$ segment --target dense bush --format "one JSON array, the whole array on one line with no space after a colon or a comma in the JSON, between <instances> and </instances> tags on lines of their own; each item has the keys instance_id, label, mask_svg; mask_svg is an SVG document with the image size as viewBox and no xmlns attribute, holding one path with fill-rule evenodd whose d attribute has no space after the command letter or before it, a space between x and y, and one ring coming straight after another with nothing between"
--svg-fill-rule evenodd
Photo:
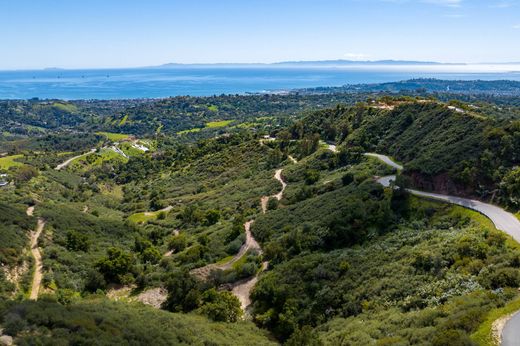
<instances>
[{"instance_id":1,"label":"dense bush","mask_svg":"<svg viewBox=\"0 0 520 346\"><path fill-rule=\"evenodd\" d=\"M43 299L36 302L10 303L5 310L0 308L0 316L5 333L14 337L17 345L32 345L36 344L53 345L67 345L71 344L96 345L132 344L147 345L212 345L216 344L221 345L268 345L273 344L266 335L249 322L229 323L214 323L203 317L191 314L174 314L139 305L116 303L103 300L89 300L64 306L55 302Z\"/></svg>"}]
</instances>

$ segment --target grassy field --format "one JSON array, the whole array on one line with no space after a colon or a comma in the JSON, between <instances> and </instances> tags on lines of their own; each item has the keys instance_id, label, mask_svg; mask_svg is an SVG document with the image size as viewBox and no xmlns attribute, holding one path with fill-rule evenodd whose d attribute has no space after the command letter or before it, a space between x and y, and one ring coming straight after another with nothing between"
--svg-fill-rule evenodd
<instances>
[{"instance_id":1,"label":"grassy field","mask_svg":"<svg viewBox=\"0 0 520 346\"><path fill-rule=\"evenodd\" d=\"M66 112L73 113L77 112L78 110L76 106L72 104L66 103L56 102L51 105L55 108Z\"/></svg>"},{"instance_id":2,"label":"grassy field","mask_svg":"<svg viewBox=\"0 0 520 346\"><path fill-rule=\"evenodd\" d=\"M122 126L126 124L128 117L128 115L125 115L121 121L119 122L119 126Z\"/></svg>"},{"instance_id":3,"label":"grassy field","mask_svg":"<svg viewBox=\"0 0 520 346\"><path fill-rule=\"evenodd\" d=\"M169 212L167 211L162 210L162 211L149 212L145 212L133 214L128 217L128 220L132 222L137 224L141 224L145 223L149 221L152 221L157 219L160 213L164 213L166 214Z\"/></svg>"},{"instance_id":4,"label":"grassy field","mask_svg":"<svg viewBox=\"0 0 520 346\"><path fill-rule=\"evenodd\" d=\"M124 162L128 162L128 159L122 156L114 151L110 149L102 149L100 152L91 154L84 156L78 158L72 161L71 166L75 171L82 171L90 169L93 167L100 166L104 162L112 160Z\"/></svg>"},{"instance_id":5,"label":"grassy field","mask_svg":"<svg viewBox=\"0 0 520 346\"><path fill-rule=\"evenodd\" d=\"M15 161L15 160L23 157L23 155L11 155L13 156L8 156L0 158L0 169L8 169L12 167L18 167L23 165L23 163Z\"/></svg>"},{"instance_id":6,"label":"grassy field","mask_svg":"<svg viewBox=\"0 0 520 346\"><path fill-rule=\"evenodd\" d=\"M198 132L202 130L201 128L192 128L194 129L190 129L177 132L177 134L181 134L192 133Z\"/></svg>"},{"instance_id":7,"label":"grassy field","mask_svg":"<svg viewBox=\"0 0 520 346\"><path fill-rule=\"evenodd\" d=\"M125 134L116 133L104 132L96 132L97 135L105 136L108 139L112 141L120 141L128 138L131 135Z\"/></svg>"},{"instance_id":8,"label":"grassy field","mask_svg":"<svg viewBox=\"0 0 520 346\"><path fill-rule=\"evenodd\" d=\"M224 127L228 125L234 121L232 120L224 120L222 121L215 121L206 123L206 128L213 128Z\"/></svg>"},{"instance_id":9,"label":"grassy field","mask_svg":"<svg viewBox=\"0 0 520 346\"><path fill-rule=\"evenodd\" d=\"M208 122L205 124L205 128L209 128L216 128L225 127L232 123L235 120L224 120L220 121L216 121ZM204 128L191 128L193 129L189 129L177 132L177 134L181 134L179 135L190 133L194 133L199 132L204 129Z\"/></svg>"}]
</instances>

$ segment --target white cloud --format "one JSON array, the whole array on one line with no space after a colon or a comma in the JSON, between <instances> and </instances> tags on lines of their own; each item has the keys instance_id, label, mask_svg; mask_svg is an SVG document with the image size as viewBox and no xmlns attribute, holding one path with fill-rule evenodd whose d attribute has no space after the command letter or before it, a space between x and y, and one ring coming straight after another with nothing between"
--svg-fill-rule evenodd
<instances>
[{"instance_id":1,"label":"white cloud","mask_svg":"<svg viewBox=\"0 0 520 346\"><path fill-rule=\"evenodd\" d=\"M464 0L423 0L423 2L438 5L452 7L460 7L463 1Z\"/></svg>"},{"instance_id":2,"label":"white cloud","mask_svg":"<svg viewBox=\"0 0 520 346\"><path fill-rule=\"evenodd\" d=\"M520 30L520 24L515 24L517 25L513 25L512 28L518 30Z\"/></svg>"},{"instance_id":3,"label":"white cloud","mask_svg":"<svg viewBox=\"0 0 520 346\"><path fill-rule=\"evenodd\" d=\"M519 1L517 0L498 0L500 1L495 1L489 5L490 8L503 9L512 7L518 4Z\"/></svg>"},{"instance_id":4,"label":"white cloud","mask_svg":"<svg viewBox=\"0 0 520 346\"><path fill-rule=\"evenodd\" d=\"M462 4L464 0L381 0L379 1L388 2L402 4L406 3L415 2L423 3L442 6L453 7L461 7ZM361 0L356 0L359 1Z\"/></svg>"}]
</instances>

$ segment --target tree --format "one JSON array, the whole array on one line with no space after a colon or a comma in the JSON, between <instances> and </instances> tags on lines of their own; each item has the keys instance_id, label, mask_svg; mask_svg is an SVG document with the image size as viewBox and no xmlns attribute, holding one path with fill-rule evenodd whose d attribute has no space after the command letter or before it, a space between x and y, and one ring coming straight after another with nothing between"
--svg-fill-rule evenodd
<instances>
[{"instance_id":1,"label":"tree","mask_svg":"<svg viewBox=\"0 0 520 346\"><path fill-rule=\"evenodd\" d=\"M313 331L312 327L308 326L304 326L300 329L297 329L286 342L284 345L287 346L319 346L323 345L318 336L318 334Z\"/></svg>"},{"instance_id":2,"label":"tree","mask_svg":"<svg viewBox=\"0 0 520 346\"><path fill-rule=\"evenodd\" d=\"M169 249L178 252L182 251L186 248L187 244L187 239L185 234L183 233L182 233L172 237L171 238L168 244Z\"/></svg>"},{"instance_id":3,"label":"tree","mask_svg":"<svg viewBox=\"0 0 520 346\"><path fill-rule=\"evenodd\" d=\"M66 246L68 250L75 251L82 251L87 252L89 248L89 239L87 235L80 233L76 231L69 231L67 234Z\"/></svg>"},{"instance_id":4,"label":"tree","mask_svg":"<svg viewBox=\"0 0 520 346\"><path fill-rule=\"evenodd\" d=\"M278 208L278 206L279 202L277 198L270 197L268 201L267 208L269 210L274 210Z\"/></svg>"},{"instance_id":5,"label":"tree","mask_svg":"<svg viewBox=\"0 0 520 346\"><path fill-rule=\"evenodd\" d=\"M283 155L281 151L278 149L272 149L274 150L270 150L268 155L267 162L268 166L272 168L276 167L281 163L283 159Z\"/></svg>"},{"instance_id":6,"label":"tree","mask_svg":"<svg viewBox=\"0 0 520 346\"><path fill-rule=\"evenodd\" d=\"M151 246L147 248L142 252L141 256L144 262L148 263L155 264L159 262L161 258L161 254L158 249L154 246Z\"/></svg>"},{"instance_id":7,"label":"tree","mask_svg":"<svg viewBox=\"0 0 520 346\"><path fill-rule=\"evenodd\" d=\"M520 206L520 168L518 168L508 172L503 179L500 185L502 193L505 197L508 204L512 206L516 207Z\"/></svg>"},{"instance_id":8,"label":"tree","mask_svg":"<svg viewBox=\"0 0 520 346\"><path fill-rule=\"evenodd\" d=\"M167 280L166 286L168 291L168 295L167 299L163 305L163 307L172 312L189 312L198 307L199 305L193 303L200 301L194 297L198 296L197 291L199 291L198 286L198 281L186 271L175 270Z\"/></svg>"},{"instance_id":9,"label":"tree","mask_svg":"<svg viewBox=\"0 0 520 346\"><path fill-rule=\"evenodd\" d=\"M95 266L104 276L107 281L112 282L120 283L122 280L125 274L129 273L132 268L134 260L132 255L126 252L119 248L115 247L112 247L107 250L107 256L98 261Z\"/></svg>"},{"instance_id":10,"label":"tree","mask_svg":"<svg viewBox=\"0 0 520 346\"><path fill-rule=\"evenodd\" d=\"M105 279L104 277L99 271L92 269L87 274L87 276L84 289L89 292L95 292L99 289L103 290L104 289L105 289L107 284Z\"/></svg>"},{"instance_id":11,"label":"tree","mask_svg":"<svg viewBox=\"0 0 520 346\"><path fill-rule=\"evenodd\" d=\"M33 178L38 176L39 174L38 170L32 166L24 165L17 169L14 175L14 181L18 184L24 183L29 181Z\"/></svg>"},{"instance_id":12,"label":"tree","mask_svg":"<svg viewBox=\"0 0 520 346\"><path fill-rule=\"evenodd\" d=\"M305 175L304 180L305 178L305 184L310 185L311 185L317 182L320 178L320 173L318 170L312 169L310 169L305 171Z\"/></svg>"},{"instance_id":13,"label":"tree","mask_svg":"<svg viewBox=\"0 0 520 346\"><path fill-rule=\"evenodd\" d=\"M198 312L207 316L214 321L225 322L234 322L238 321L242 314L240 302L230 291L218 291L213 288L206 291L202 296L203 305L198 310Z\"/></svg>"},{"instance_id":14,"label":"tree","mask_svg":"<svg viewBox=\"0 0 520 346\"><path fill-rule=\"evenodd\" d=\"M212 225L213 225L219 221L220 217L220 212L217 210L211 209L213 210L208 210L205 215L205 220L206 218L205 225L209 226Z\"/></svg>"},{"instance_id":15,"label":"tree","mask_svg":"<svg viewBox=\"0 0 520 346\"><path fill-rule=\"evenodd\" d=\"M348 172L346 174L342 176L342 184L345 186L351 184L354 180L354 175L352 173Z\"/></svg>"}]
</instances>

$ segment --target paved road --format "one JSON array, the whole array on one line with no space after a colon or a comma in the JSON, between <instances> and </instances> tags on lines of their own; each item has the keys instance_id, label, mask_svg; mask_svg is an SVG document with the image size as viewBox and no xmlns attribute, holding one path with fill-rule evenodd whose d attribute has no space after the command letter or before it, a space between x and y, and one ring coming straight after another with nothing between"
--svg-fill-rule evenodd
<instances>
[{"instance_id":1,"label":"paved road","mask_svg":"<svg viewBox=\"0 0 520 346\"><path fill-rule=\"evenodd\" d=\"M507 323L504 328L502 332L501 339L502 337L501 346L520 346L520 312L517 312Z\"/></svg>"},{"instance_id":2,"label":"paved road","mask_svg":"<svg viewBox=\"0 0 520 346\"><path fill-rule=\"evenodd\" d=\"M403 166L395 162L390 158L388 156L374 153L366 153L363 155L373 157L378 159L398 170L403 170Z\"/></svg>"},{"instance_id":3,"label":"paved road","mask_svg":"<svg viewBox=\"0 0 520 346\"><path fill-rule=\"evenodd\" d=\"M76 159L87 155L95 152L97 150L95 149L91 149L89 152L73 157L58 165L55 169L56 170L60 170L68 166L72 161Z\"/></svg>"},{"instance_id":4,"label":"paved road","mask_svg":"<svg viewBox=\"0 0 520 346\"><path fill-rule=\"evenodd\" d=\"M517 242L520 242L520 221L512 214L497 206L476 200L469 199L453 196L427 192L425 192L413 189L406 189L411 193L417 196L433 199L462 206L479 212L488 217L494 224L496 228L505 232L512 236ZM364 155L375 157L397 169L402 169L402 166L394 162L387 156L379 154L374 154L370 153ZM390 186L390 183L396 179L396 175L391 175L389 176L382 177L377 180L380 184L386 187Z\"/></svg>"},{"instance_id":5,"label":"paved road","mask_svg":"<svg viewBox=\"0 0 520 346\"><path fill-rule=\"evenodd\" d=\"M486 216L493 222L496 228L505 232L512 236L518 242L520 242L520 221L514 215L495 205L484 203L480 201L453 196L426 192L413 189L407 189L411 194L422 197L429 198L449 203L459 205L477 211ZM520 346L520 312L517 312L506 324L501 334L501 346ZM388 156L370 153L364 155L375 157L399 170L403 169L403 167L392 161ZM381 177L377 181L385 187L389 187L392 181L395 181L396 177L394 174L389 176Z\"/></svg>"},{"instance_id":6,"label":"paved road","mask_svg":"<svg viewBox=\"0 0 520 346\"><path fill-rule=\"evenodd\" d=\"M434 199L458 205L477 211L486 216L493 222L496 228L505 232L512 236L517 242L520 242L520 221L512 214L494 205L485 203L475 200L467 199L453 196L430 193L420 191L411 189L408 189L409 192L415 195ZM520 339L518 344L520 346Z\"/></svg>"}]
</instances>

